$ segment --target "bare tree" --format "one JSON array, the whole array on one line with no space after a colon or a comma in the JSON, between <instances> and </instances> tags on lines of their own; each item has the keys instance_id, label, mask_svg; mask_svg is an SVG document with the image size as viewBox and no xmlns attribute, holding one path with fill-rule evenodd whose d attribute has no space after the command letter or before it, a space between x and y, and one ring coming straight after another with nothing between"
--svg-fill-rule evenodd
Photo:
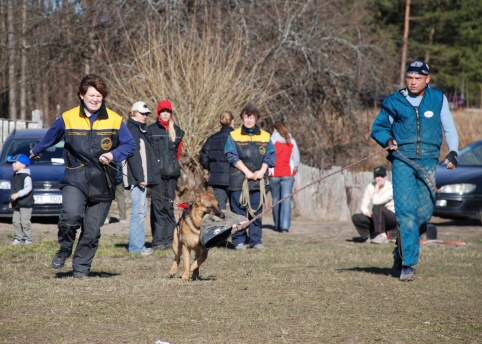
<instances>
[{"instance_id":1,"label":"bare tree","mask_svg":"<svg viewBox=\"0 0 482 344\"><path fill-rule=\"evenodd\" d=\"M14 0L7 0L7 7L8 15L7 19L8 31L7 35L8 39L7 43L8 55L8 98L9 110L10 118L14 120L17 118L17 89L16 66L16 51L15 36L14 13L14 5L13 7Z\"/></svg>"}]
</instances>

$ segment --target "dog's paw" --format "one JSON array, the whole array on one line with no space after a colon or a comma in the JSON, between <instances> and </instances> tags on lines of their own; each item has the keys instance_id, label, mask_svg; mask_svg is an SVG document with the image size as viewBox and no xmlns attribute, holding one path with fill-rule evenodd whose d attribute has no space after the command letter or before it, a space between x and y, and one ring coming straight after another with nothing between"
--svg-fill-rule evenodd
<instances>
[{"instance_id":1,"label":"dog's paw","mask_svg":"<svg viewBox=\"0 0 482 344\"><path fill-rule=\"evenodd\" d=\"M183 282L188 282L189 280L189 275L185 276L186 275L182 275L182 278L181 278Z\"/></svg>"}]
</instances>

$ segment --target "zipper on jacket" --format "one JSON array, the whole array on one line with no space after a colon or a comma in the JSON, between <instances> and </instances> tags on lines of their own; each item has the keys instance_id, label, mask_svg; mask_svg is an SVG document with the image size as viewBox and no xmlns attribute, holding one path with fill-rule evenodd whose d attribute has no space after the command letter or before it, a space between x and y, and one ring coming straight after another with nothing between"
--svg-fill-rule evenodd
<instances>
[{"instance_id":1,"label":"zipper on jacket","mask_svg":"<svg viewBox=\"0 0 482 344\"><path fill-rule=\"evenodd\" d=\"M419 158L420 146L421 137L420 136L420 120L418 108L414 109L416 110L417 130L417 137L416 154L416 158Z\"/></svg>"}]
</instances>

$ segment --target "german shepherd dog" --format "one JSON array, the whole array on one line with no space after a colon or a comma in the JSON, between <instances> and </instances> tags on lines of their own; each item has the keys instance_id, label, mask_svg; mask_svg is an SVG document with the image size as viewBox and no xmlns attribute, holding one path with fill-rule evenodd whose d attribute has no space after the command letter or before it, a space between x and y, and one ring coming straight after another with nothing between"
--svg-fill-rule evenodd
<instances>
[{"instance_id":1,"label":"german shepherd dog","mask_svg":"<svg viewBox=\"0 0 482 344\"><path fill-rule=\"evenodd\" d=\"M183 268L182 281L188 281L190 272L192 272L192 280L199 280L199 267L207 258L208 254L208 250L200 243L201 225L204 215L211 214L224 219L225 215L218 207L218 203L213 193L212 188L208 188L207 192L202 194L196 193L196 199L191 208L184 212L175 230L173 241L174 261L169 273L170 277L174 277L176 275L180 261L181 251L183 259ZM192 249L196 252L195 260L190 267L190 254Z\"/></svg>"}]
</instances>

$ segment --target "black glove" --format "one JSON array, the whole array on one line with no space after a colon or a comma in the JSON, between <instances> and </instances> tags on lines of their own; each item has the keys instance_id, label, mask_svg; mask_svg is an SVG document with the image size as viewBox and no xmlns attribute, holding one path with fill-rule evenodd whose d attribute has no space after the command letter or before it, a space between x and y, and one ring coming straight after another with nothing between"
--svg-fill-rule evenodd
<instances>
[{"instance_id":1,"label":"black glove","mask_svg":"<svg viewBox=\"0 0 482 344\"><path fill-rule=\"evenodd\" d=\"M448 155L444 158L449 162L447 163L452 163L456 168L458 164L458 154L454 151L450 151Z\"/></svg>"},{"instance_id":2,"label":"black glove","mask_svg":"<svg viewBox=\"0 0 482 344\"><path fill-rule=\"evenodd\" d=\"M391 139L387 140L385 147L397 146L396 145L394 142L396 140L393 138L389 138Z\"/></svg>"}]
</instances>

